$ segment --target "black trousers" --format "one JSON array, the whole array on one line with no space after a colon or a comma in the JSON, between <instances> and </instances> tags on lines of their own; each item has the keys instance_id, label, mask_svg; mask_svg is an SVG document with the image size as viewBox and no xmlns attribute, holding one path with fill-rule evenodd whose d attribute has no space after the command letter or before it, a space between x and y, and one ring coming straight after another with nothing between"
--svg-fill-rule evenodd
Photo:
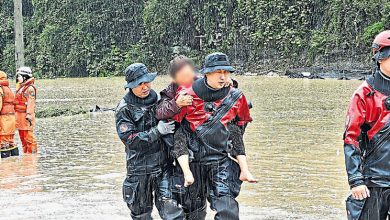
<instances>
[{"instance_id":1,"label":"black trousers","mask_svg":"<svg viewBox=\"0 0 390 220\"><path fill-rule=\"evenodd\" d=\"M179 203L182 205L186 215L186 219L193 220L200 220L205 219L206 213L206 201L208 200L212 209L216 211L215 220L239 220L239 205L235 199L239 194L242 182L239 179L240 170L238 164L228 158L215 164L206 165L195 162L190 163L190 167L195 179L194 184L193 184L186 188L181 188L181 191L176 189L176 194L181 194L178 198ZM178 180L178 175L175 174L176 181L178 181L172 185L183 185Z\"/></svg>"},{"instance_id":2,"label":"black trousers","mask_svg":"<svg viewBox=\"0 0 390 220\"><path fill-rule=\"evenodd\" d=\"M350 196L347 200L347 211L349 220L385 220L389 217L390 201L390 188L384 187L370 187L370 196L364 200L358 201L360 200L355 200Z\"/></svg>"},{"instance_id":3,"label":"black trousers","mask_svg":"<svg viewBox=\"0 0 390 220\"><path fill-rule=\"evenodd\" d=\"M183 210L172 196L170 181L170 170L166 170L152 174L138 175L131 175L126 178L123 184L123 197L128 207L131 211L131 217L135 220L152 220L151 214L153 209L153 200L154 200L160 216L163 220L180 220L184 219L184 214ZM154 198L153 199L153 193L154 191Z\"/></svg>"}]
</instances>

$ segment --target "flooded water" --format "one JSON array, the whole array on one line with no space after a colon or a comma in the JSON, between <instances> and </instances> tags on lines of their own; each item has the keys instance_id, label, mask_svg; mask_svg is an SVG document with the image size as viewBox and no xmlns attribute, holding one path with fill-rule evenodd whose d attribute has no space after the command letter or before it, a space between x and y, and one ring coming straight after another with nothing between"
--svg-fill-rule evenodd
<instances>
[{"instance_id":1,"label":"flooded water","mask_svg":"<svg viewBox=\"0 0 390 220\"><path fill-rule=\"evenodd\" d=\"M255 184L244 183L239 198L241 219L345 219L344 206L343 201L348 192L348 188L343 159L342 136L345 112L350 97L361 81L315 80L256 77L236 77L248 99L253 102L254 107L251 111L254 121L248 127L245 137L247 152L251 170L259 179L259 183ZM0 195L1 219L129 219L129 211L122 200L121 185L125 175L125 166L124 147L117 137L115 132L113 112L99 113L38 119L36 132L39 144L39 154L3 159L0 163ZM38 108L60 107L74 109L89 109L96 105L103 107L114 107L124 94L122 78L92 78L88 79L38 80ZM166 77L160 77L154 84L156 90L162 89L170 80ZM209 212L209 220L213 212Z\"/></svg>"}]
</instances>

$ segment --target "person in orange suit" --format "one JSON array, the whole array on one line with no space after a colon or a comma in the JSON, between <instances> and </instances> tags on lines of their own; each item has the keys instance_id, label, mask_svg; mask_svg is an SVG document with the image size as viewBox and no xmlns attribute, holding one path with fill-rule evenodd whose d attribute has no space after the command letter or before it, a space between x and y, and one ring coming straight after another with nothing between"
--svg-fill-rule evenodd
<instances>
[{"instance_id":1,"label":"person in orange suit","mask_svg":"<svg viewBox=\"0 0 390 220\"><path fill-rule=\"evenodd\" d=\"M36 92L36 88L34 84L35 79L33 77L31 68L27 67L20 67L17 71L17 78L20 86L16 92L15 103L16 127L19 131L19 135L22 143L24 153L37 153L37 143L34 135L35 119Z\"/></svg>"},{"instance_id":2,"label":"person in orange suit","mask_svg":"<svg viewBox=\"0 0 390 220\"><path fill-rule=\"evenodd\" d=\"M5 158L11 156L18 156L19 152L17 147L14 143L15 125L15 119L14 102L15 98L14 94L10 88L6 73L0 70L0 93L1 97L0 102L0 146L1 158Z\"/></svg>"}]
</instances>

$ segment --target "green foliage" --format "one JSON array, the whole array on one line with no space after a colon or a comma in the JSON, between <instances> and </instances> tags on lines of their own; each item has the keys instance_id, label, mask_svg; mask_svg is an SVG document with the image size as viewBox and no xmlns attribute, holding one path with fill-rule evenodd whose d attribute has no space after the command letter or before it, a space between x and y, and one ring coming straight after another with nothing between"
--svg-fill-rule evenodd
<instances>
[{"instance_id":1,"label":"green foliage","mask_svg":"<svg viewBox=\"0 0 390 220\"><path fill-rule=\"evenodd\" d=\"M363 35L363 39L368 42L374 38L377 33L379 33L384 30L385 23L381 21L380 22L376 22L368 26L364 29Z\"/></svg>"},{"instance_id":2,"label":"green foliage","mask_svg":"<svg viewBox=\"0 0 390 220\"><path fill-rule=\"evenodd\" d=\"M381 0L370 0L366 1L354 0L293 0L228 0L224 1L174 0L151 0L147 1L137 0L132 1L120 0L107 1L103 0L71 0L67 1L55 0L24 0L24 17L27 65L31 65L38 76L45 77L70 76L74 77L85 76L98 76L121 75L126 66L134 62L144 62L152 69L164 73L169 60L177 54L184 54L194 59L199 66L207 53L219 50L228 54L235 65L244 68L280 67L310 65L319 60L329 62L329 56L334 59L343 58L347 54L353 56L369 56L368 49L372 39L381 30L390 29L390 2ZM13 8L12 1L2 1L0 8L0 16L3 20L0 26L0 55L1 69L14 73L13 36Z\"/></svg>"}]
</instances>

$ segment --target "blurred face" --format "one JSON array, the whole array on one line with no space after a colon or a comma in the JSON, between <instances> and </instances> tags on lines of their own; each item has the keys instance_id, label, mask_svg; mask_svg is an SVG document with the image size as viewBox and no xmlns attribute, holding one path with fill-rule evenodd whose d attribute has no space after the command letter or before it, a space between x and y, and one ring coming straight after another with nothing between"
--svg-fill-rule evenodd
<instances>
[{"instance_id":1,"label":"blurred face","mask_svg":"<svg viewBox=\"0 0 390 220\"><path fill-rule=\"evenodd\" d=\"M134 94L136 96L140 98L145 98L150 94L151 86L151 82L143 82L145 83L140 83L137 87L133 88L132 91Z\"/></svg>"},{"instance_id":2,"label":"blurred face","mask_svg":"<svg viewBox=\"0 0 390 220\"><path fill-rule=\"evenodd\" d=\"M194 80L195 75L194 68L190 65L185 65L176 72L174 80L175 83L180 86L188 86L192 84Z\"/></svg>"},{"instance_id":3,"label":"blurred face","mask_svg":"<svg viewBox=\"0 0 390 220\"><path fill-rule=\"evenodd\" d=\"M207 84L211 87L215 89L220 89L224 87L230 78L230 72L229 72L225 70L216 70L216 71L206 74Z\"/></svg>"},{"instance_id":4,"label":"blurred face","mask_svg":"<svg viewBox=\"0 0 390 220\"><path fill-rule=\"evenodd\" d=\"M18 83L22 83L23 81L23 77L19 74L18 73L17 79Z\"/></svg>"},{"instance_id":5,"label":"blurred face","mask_svg":"<svg viewBox=\"0 0 390 220\"><path fill-rule=\"evenodd\" d=\"M388 59L381 60L379 61L380 65L380 70L381 68L382 73L386 74L385 75L390 77L390 57L386 58Z\"/></svg>"}]
</instances>

